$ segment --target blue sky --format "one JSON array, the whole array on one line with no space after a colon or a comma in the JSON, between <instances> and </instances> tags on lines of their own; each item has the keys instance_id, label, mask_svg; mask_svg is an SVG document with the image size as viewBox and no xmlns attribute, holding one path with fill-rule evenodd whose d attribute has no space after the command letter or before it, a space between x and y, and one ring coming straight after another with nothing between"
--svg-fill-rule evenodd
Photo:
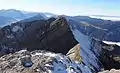
<instances>
[{"instance_id":1,"label":"blue sky","mask_svg":"<svg viewBox=\"0 0 120 73\"><path fill-rule=\"evenodd\" d=\"M116 16L120 16L120 0L0 0L0 9L15 9L28 11L39 12L48 12L58 14L73 15L103 15Z\"/></svg>"}]
</instances>

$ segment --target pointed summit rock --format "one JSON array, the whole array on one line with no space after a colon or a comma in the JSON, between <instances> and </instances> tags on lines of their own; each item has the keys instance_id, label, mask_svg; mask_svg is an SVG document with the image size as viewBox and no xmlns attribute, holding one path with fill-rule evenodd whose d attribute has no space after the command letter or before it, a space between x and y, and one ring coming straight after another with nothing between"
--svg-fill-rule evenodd
<instances>
[{"instance_id":1,"label":"pointed summit rock","mask_svg":"<svg viewBox=\"0 0 120 73\"><path fill-rule=\"evenodd\" d=\"M81 62L82 58L80 55L80 44L78 44L71 49L69 51L66 55L71 59L73 60L77 60L77 61Z\"/></svg>"}]
</instances>

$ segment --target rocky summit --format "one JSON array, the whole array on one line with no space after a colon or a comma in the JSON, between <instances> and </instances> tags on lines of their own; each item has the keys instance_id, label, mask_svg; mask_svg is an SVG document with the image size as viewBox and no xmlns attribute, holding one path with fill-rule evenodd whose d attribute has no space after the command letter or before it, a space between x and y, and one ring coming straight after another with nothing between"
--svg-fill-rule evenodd
<instances>
[{"instance_id":1,"label":"rocky summit","mask_svg":"<svg viewBox=\"0 0 120 73\"><path fill-rule=\"evenodd\" d=\"M62 54L58 53L59 54L51 52L50 52L39 50L34 51L30 52L26 50L22 50L18 52L16 52L13 54L3 55L5 56L0 57L0 73L92 73L89 67L85 65L82 63L80 63L74 60L72 60L66 56Z\"/></svg>"}]
</instances>

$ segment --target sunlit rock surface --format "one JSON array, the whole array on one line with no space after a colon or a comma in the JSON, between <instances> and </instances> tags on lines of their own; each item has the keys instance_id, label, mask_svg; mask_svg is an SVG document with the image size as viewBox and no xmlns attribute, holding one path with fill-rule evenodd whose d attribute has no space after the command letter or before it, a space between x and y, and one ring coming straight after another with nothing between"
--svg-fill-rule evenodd
<instances>
[{"instance_id":1,"label":"sunlit rock surface","mask_svg":"<svg viewBox=\"0 0 120 73\"><path fill-rule=\"evenodd\" d=\"M0 57L0 73L92 73L91 69L89 67L82 63L80 63L74 60L72 60L64 55L59 53L58 54L56 53L43 51L39 50L30 52L25 50L20 50L22 51L16 52L13 54L3 55L5 56ZM25 62L25 66L24 64Z\"/></svg>"}]
</instances>

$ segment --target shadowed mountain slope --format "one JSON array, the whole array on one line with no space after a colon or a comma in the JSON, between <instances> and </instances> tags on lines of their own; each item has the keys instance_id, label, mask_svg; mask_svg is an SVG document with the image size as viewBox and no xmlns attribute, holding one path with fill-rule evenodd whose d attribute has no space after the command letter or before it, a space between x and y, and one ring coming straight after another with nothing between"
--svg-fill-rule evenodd
<instances>
[{"instance_id":1,"label":"shadowed mountain slope","mask_svg":"<svg viewBox=\"0 0 120 73\"><path fill-rule=\"evenodd\" d=\"M38 20L29 22L21 23L22 22L15 23L10 26L5 26L7 27L2 28L2 31L4 31L4 36L1 41L2 45L5 45L9 47L16 48L30 48L27 50L33 50L33 48L36 49L42 49L51 51L56 52L60 52L66 54L70 48L74 47L78 42L75 40L73 35L70 29L66 19L63 17L62 16L55 18L51 18L47 20Z\"/></svg>"}]
</instances>

